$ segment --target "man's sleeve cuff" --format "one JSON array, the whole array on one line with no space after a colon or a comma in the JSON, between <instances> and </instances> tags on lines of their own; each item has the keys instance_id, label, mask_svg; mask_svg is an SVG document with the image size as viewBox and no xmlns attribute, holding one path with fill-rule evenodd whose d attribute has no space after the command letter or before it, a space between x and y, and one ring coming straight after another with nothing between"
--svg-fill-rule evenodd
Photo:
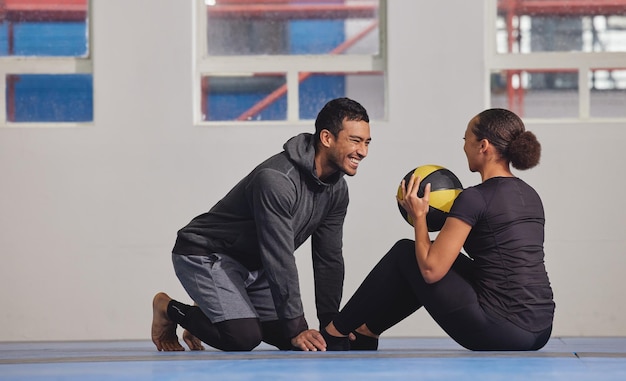
<instances>
[{"instance_id":1,"label":"man's sleeve cuff","mask_svg":"<svg viewBox=\"0 0 626 381\"><path fill-rule=\"evenodd\" d=\"M287 337L292 338L296 336L302 332L308 329L308 324L303 314L302 316L292 319L287 319L283 320L284 322L284 331Z\"/></svg>"}]
</instances>

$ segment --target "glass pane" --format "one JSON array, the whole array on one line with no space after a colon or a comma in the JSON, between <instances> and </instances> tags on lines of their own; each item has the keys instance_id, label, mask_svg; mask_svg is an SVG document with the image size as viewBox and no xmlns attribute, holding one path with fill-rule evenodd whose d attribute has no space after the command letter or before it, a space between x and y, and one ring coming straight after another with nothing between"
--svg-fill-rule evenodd
<instances>
[{"instance_id":1,"label":"glass pane","mask_svg":"<svg viewBox=\"0 0 626 381\"><path fill-rule=\"evenodd\" d=\"M498 10L496 42L498 53L517 53L569 51L594 52L626 52L626 4L622 1L604 1L600 4L594 1L567 0L541 1L531 1L523 0L505 1L499 0L498 5Z\"/></svg>"},{"instance_id":2,"label":"glass pane","mask_svg":"<svg viewBox=\"0 0 626 381\"><path fill-rule=\"evenodd\" d=\"M4 0L4 9L0 9L0 56L75 56L79 57L88 55L87 18L87 0L60 0L55 1L47 0L32 1L18 0Z\"/></svg>"},{"instance_id":3,"label":"glass pane","mask_svg":"<svg viewBox=\"0 0 626 381\"><path fill-rule=\"evenodd\" d=\"M377 54L379 50L378 25L378 16L379 0L321 0L304 2L299 0L248 1L244 2L233 0L207 0L207 50L209 55L247 55L344 54Z\"/></svg>"},{"instance_id":4,"label":"glass pane","mask_svg":"<svg viewBox=\"0 0 626 381\"><path fill-rule=\"evenodd\" d=\"M7 120L11 122L87 122L93 120L93 79L91 74L46 75L31 75L21 74L19 75L7 75L6 80L7 85L6 92L7 102L6 106Z\"/></svg>"},{"instance_id":5,"label":"glass pane","mask_svg":"<svg viewBox=\"0 0 626 381\"><path fill-rule=\"evenodd\" d=\"M302 73L299 89L300 101L299 105L300 113L300 119L315 119L320 109L330 100L341 97L348 97L359 102L367 109L370 119L384 119L385 114L384 93L384 74L379 72L372 73Z\"/></svg>"},{"instance_id":6,"label":"glass pane","mask_svg":"<svg viewBox=\"0 0 626 381\"><path fill-rule=\"evenodd\" d=\"M205 76L202 80L202 113L204 121L265 120L287 120L286 78L284 74L265 73L246 76L239 75L225 76ZM384 75L380 71L371 73L300 73L299 96L299 119L315 119L319 111L329 100L340 97L349 97L358 101L365 106L371 119L383 119L385 107L384 102Z\"/></svg>"},{"instance_id":7,"label":"glass pane","mask_svg":"<svg viewBox=\"0 0 626 381\"><path fill-rule=\"evenodd\" d=\"M202 115L204 121L265 120L286 120L287 103L286 98L286 78L285 74L266 73L258 74L248 76L234 75L206 76L202 78Z\"/></svg>"},{"instance_id":8,"label":"glass pane","mask_svg":"<svg viewBox=\"0 0 626 381\"><path fill-rule=\"evenodd\" d=\"M593 117L626 117L626 69L597 69L590 72L590 86L592 90L590 97L590 115Z\"/></svg>"},{"instance_id":9,"label":"glass pane","mask_svg":"<svg viewBox=\"0 0 626 381\"><path fill-rule=\"evenodd\" d=\"M510 109L522 117L537 118L575 118L579 116L578 73L570 70L556 71L552 70L510 70L506 71L493 72L491 76L491 106Z\"/></svg>"}]
</instances>

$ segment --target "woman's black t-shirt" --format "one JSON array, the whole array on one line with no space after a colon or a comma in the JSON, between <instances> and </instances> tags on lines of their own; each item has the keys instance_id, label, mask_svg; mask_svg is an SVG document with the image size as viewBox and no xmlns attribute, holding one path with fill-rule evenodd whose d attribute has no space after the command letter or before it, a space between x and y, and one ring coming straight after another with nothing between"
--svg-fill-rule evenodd
<instances>
[{"instance_id":1,"label":"woman's black t-shirt","mask_svg":"<svg viewBox=\"0 0 626 381\"><path fill-rule=\"evenodd\" d=\"M553 294L545 267L543 246L545 217L541 199L535 190L519 178L513 177L495 177L487 180L479 185L465 189L456 199L449 215L470 224L472 228L463 248L474 261L474 281L480 304L488 311L503 317L524 329L535 332L548 328L552 324L554 312Z\"/></svg>"}]
</instances>

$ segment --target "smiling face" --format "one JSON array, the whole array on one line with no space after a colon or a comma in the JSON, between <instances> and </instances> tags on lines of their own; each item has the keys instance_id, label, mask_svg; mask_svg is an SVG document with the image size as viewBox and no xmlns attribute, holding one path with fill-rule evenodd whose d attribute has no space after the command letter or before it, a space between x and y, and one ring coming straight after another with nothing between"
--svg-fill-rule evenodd
<instances>
[{"instance_id":1,"label":"smiling face","mask_svg":"<svg viewBox=\"0 0 626 381\"><path fill-rule=\"evenodd\" d=\"M353 121L344 119L342 123L343 128L339 132L337 136L335 136L327 130L322 131L321 142L324 148L323 153L319 157L319 162L316 158L316 167L318 170L318 178L323 179L339 171L344 173L350 176L354 176L362 159L366 157L368 153L368 147L371 140L369 123L364 121Z\"/></svg>"},{"instance_id":2,"label":"smiling face","mask_svg":"<svg viewBox=\"0 0 626 381\"><path fill-rule=\"evenodd\" d=\"M481 147L481 143L476 136L473 131L473 127L476 122L476 118L473 118L468 124L464 137L464 151L466 155L470 172L475 172L479 170L477 160Z\"/></svg>"}]
</instances>

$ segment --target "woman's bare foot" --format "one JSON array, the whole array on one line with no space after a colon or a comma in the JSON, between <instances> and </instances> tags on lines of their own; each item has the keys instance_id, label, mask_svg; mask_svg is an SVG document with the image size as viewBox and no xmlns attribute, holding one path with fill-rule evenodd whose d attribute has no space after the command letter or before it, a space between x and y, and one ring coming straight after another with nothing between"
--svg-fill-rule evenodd
<instances>
[{"instance_id":1,"label":"woman's bare foot","mask_svg":"<svg viewBox=\"0 0 626 381\"><path fill-rule=\"evenodd\" d=\"M155 295L153 299L153 318L151 332L152 340L159 351L184 351L184 347L179 343L176 331L177 326L176 323L170 320L167 314L167 307L171 299L167 294L160 292Z\"/></svg>"},{"instance_id":2,"label":"woman's bare foot","mask_svg":"<svg viewBox=\"0 0 626 381\"><path fill-rule=\"evenodd\" d=\"M184 330L183 335L183 339L188 346L190 350L194 351L203 350L205 349L200 340L189 332L188 330Z\"/></svg>"}]
</instances>

